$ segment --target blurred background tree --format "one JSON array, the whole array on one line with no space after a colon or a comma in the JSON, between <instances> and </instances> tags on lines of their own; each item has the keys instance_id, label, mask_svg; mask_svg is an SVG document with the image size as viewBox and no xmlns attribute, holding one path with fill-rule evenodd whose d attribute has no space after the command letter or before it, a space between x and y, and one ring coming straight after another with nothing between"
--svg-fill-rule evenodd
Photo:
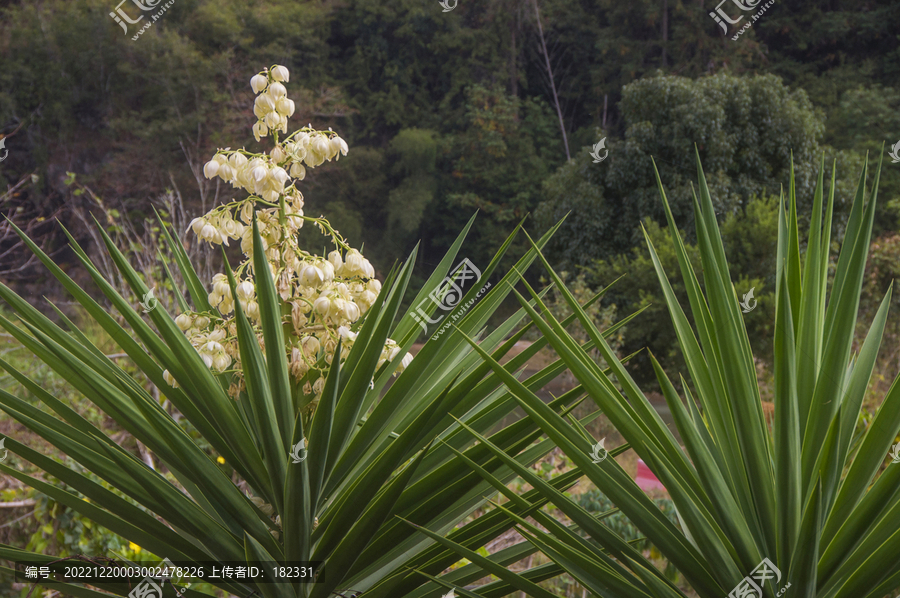
<instances>
[{"instance_id":1,"label":"blurred background tree","mask_svg":"<svg viewBox=\"0 0 900 598\"><path fill-rule=\"evenodd\" d=\"M108 16L114 6L107 0L24 2L1 2L0 130L10 154L0 165L3 213L28 230L66 269L72 260L55 218L90 248L94 244L83 223L98 203L134 224L138 236L156 206L171 221L172 196L188 220L230 196L231 188L203 178L200 167L226 139L250 141L247 76L258 64L285 63L298 90L296 121L337 129L352 147L348 157L314 170L304 182L307 212L327 216L352 242L363 244L376 265L384 270L421 240L420 261L431 267L475 210L480 211L464 254L482 265L519 220L539 233L569 215L548 251L552 263L598 288L627 270L629 274L603 302L625 314L647 302L662 310L651 283L639 223L656 239L663 220L650 158L656 160L679 226L693 243L690 203L695 143L705 166L719 217L733 233L730 258L740 265L733 274L743 287L761 281L755 295L763 306L773 288L768 253L773 205L793 163L802 215L809 213L815 168L824 153L828 170L837 159L836 240L864 154L879 155L884 141L900 140L900 42L889 25L900 21L900 3L888 1L776 4L737 43L722 34L703 2L644 0L622 4L606 0L492 0L477 4L461 1L451 13L443 13L438 2L353 0L298 2L291 0L179 0L136 42ZM56 297L59 290L35 272L6 225L0 225L1 277L24 292ZM656 330L657 320L629 325L623 346L630 351L648 344L667 365L677 367L670 330ZM877 237L895 232L900 201L900 169L884 169ZM604 136L610 154L600 165L592 162L588 149ZM554 88L572 156L568 162L557 115ZM646 368L645 357L637 357L632 367ZM536 7L541 14L543 41L538 32Z\"/></svg>"}]
</instances>

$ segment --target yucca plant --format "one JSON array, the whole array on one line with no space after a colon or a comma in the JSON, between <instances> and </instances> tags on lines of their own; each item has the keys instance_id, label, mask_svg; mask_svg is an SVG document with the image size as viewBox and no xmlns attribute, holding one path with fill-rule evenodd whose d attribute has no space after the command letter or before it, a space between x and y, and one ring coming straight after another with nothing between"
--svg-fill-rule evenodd
<instances>
[{"instance_id":1,"label":"yucca plant","mask_svg":"<svg viewBox=\"0 0 900 598\"><path fill-rule=\"evenodd\" d=\"M518 277L538 256L531 248L487 294L476 285L455 300L459 308L446 317L454 326L432 334L413 360L403 358L438 305L424 299L448 286L445 278L473 221L468 223L406 311L401 310L417 253L391 271L376 296L370 266L355 249L345 255L355 274L339 284L331 277L343 264L340 251L326 259L303 252L291 241L301 218L337 238L327 221L303 216L300 192L286 184L286 168L299 181L306 169L347 151L336 134L305 128L279 143L268 154L221 150L203 171L249 190L251 197L236 202L246 228L231 217L231 204L218 207L191 225L198 237L215 245L239 238L248 261L218 276L210 290L199 279L177 234L164 233L188 297L168 274L181 313L176 317L159 304L138 310L107 281L70 234L71 248L103 298L93 298L18 229L18 235L83 308L84 316L103 329L141 375L132 378L57 308L58 325L2 283L0 293L19 321L0 316L0 326L156 456L161 466L145 463L23 373L0 359L0 365L28 392L28 399L0 390L0 409L66 455L62 462L11 438L5 439L5 449L46 473L36 477L0 462L1 471L157 556L178 564L227 562L289 564L315 562L315 584L218 578L210 583L238 597L313 598L363 593L368 597L438 597L448 582L464 586L537 551L524 541L488 557L488 567L473 562L456 568L437 582L430 580L460 560L454 551L403 522L413 521L474 551L513 528L505 513L495 509L454 530L496 492L471 465L506 483L518 473L471 437L463 425L486 435L525 468L554 448L531 416L497 429L518 405L501 380L468 344L469 336L499 361L522 336L523 309L488 330L486 326ZM277 65L252 79L255 94L276 93L258 104L257 138L271 132L264 122L281 127L293 107L283 94L288 71ZM96 590L77 580L37 582L78 598L129 595L138 580L115 580ZM147 301L151 290L101 227L106 251L131 292ZM0 560L46 564L59 559L0 544ZM560 359L521 382L536 392L566 368ZM546 405L555 414L569 414L584 393L578 386ZM547 342L541 340L508 361L502 370L514 377ZM563 571L551 562L522 573L528 587ZM518 231L517 227L479 276L491 279ZM486 595L503 595L523 586L518 577L490 583ZM573 471L548 483L561 492L574 484L581 475ZM321 334L322 343L295 336L297 329ZM529 505L545 503L535 490L523 494ZM605 332L611 335L631 318L625 318ZM153 398L153 386L170 407ZM187 598L206 595L186 588ZM357 297L354 305L337 295Z\"/></svg>"},{"instance_id":2,"label":"yucca plant","mask_svg":"<svg viewBox=\"0 0 900 598\"><path fill-rule=\"evenodd\" d=\"M92 317L235 472L231 477L140 384L94 346L60 311L63 330L3 284L0 293L21 322L1 318L2 327L157 456L176 481L148 466L39 385L0 359L0 365L50 410L42 410L31 401L0 391L0 408L69 457L62 463L9 437L5 448L65 484L65 489L0 462L0 470L154 554L178 562L268 562L321 561L316 584L216 582L217 586L237 596L323 597L345 589L371 596L440 596L442 588L414 570L437 575L460 558L400 520L405 517L445 534L483 504L494 491L466 462L470 460L507 483L517 474L468 435L455 418L489 436L527 468L554 447L529 417L494 431L516 404L496 374L474 354L460 332L481 338L481 345L499 360L526 331L512 332L525 313L521 311L480 337L515 276L511 273L455 323L455 329L429 340L385 393L392 367L375 368L390 333L406 351L421 330L410 314L399 310L416 255L392 272L365 318L346 360L330 368L321 401L313 412L293 410L290 394L279 377L289 365L277 339L282 308L270 278L260 277L260 308L267 350L262 352L245 315L238 313L238 330L247 388L235 401L161 306L143 315L113 289L74 242L72 246L85 269L131 329L124 327L21 232L22 239ZM512 522L495 510L448 535L474 551L511 528ZM100 592L75 583L42 584L76 597L126 596L133 587L125 583L104 584ZM138 297L149 290L103 230L110 255ZM412 305L416 305L442 280L465 236L460 236ZM0 545L0 559L48 563L58 558ZM530 555L535 549L525 542L490 557L499 567ZM559 360L522 382L536 391L565 369ZM472 564L456 569L449 578L463 585L487 575L485 568ZM583 392L578 387L548 404L555 413L569 412ZM505 371L514 374L546 343L537 342L508 362ZM559 567L542 565L525 574L536 581L560 574ZM581 476L574 472L554 479L551 485L563 491ZM307 457L293 464L292 448L308 436ZM510 237L481 276L491 276L514 236ZM197 281L188 261L178 260L186 280ZM536 258L532 250L515 265L520 271ZM179 386L165 383L163 370L172 372ZM543 500L533 491L525 494L530 502ZM512 591L502 582L494 585L497 592ZM108 490L92 476L102 479L118 492ZM183 256L177 237L172 250ZM188 588L186 597L204 595ZM472 287L463 303L480 290ZM291 416L281 417L286 402Z\"/></svg>"},{"instance_id":3,"label":"yucca plant","mask_svg":"<svg viewBox=\"0 0 900 598\"><path fill-rule=\"evenodd\" d=\"M822 159L806 243L801 245L793 178L780 209L774 347L774 421L770 429L763 415L753 357L715 218L715 211L698 157L699 198L694 201L696 232L702 260L703 286L690 264L657 175L661 196L688 295L693 325L676 299L651 242L647 241L690 377L680 380L681 395L656 361L652 362L681 439L682 447L565 288L559 287L613 373L607 376L572 339L531 291L536 308L518 294L522 306L598 407L609 417L628 444L666 486L678 513L679 526L669 521L613 458L592 459L592 440L581 425L553 412L473 342L473 346L505 382L521 406L682 575L685 582L702 598L749 596L839 598L880 598L900 587L900 466L891 464L878 476L900 427L900 387L895 380L870 426L861 434L856 430L861 404L875 364L890 303L890 288L856 353L853 341L861 287L875 211L880 165L870 195L866 193L866 167L862 171L831 285L828 274L835 177L825 203ZM686 595L645 558L569 498L517 464L499 446L473 429L471 434L581 528L582 535L542 516L535 518L544 532L519 511L538 508L525 497L510 495L506 507L519 532L595 595L612 598L677 597ZM478 563L481 558L443 538L441 542ZM476 467L501 492L504 481ZM560 281L543 256L539 256L553 279Z\"/></svg>"}]
</instances>

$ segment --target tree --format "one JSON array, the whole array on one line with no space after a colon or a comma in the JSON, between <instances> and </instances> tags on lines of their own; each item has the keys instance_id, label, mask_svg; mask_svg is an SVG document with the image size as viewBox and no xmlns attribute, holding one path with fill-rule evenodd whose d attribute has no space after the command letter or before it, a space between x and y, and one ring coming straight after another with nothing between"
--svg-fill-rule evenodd
<instances>
[{"instance_id":1,"label":"tree","mask_svg":"<svg viewBox=\"0 0 900 598\"><path fill-rule=\"evenodd\" d=\"M797 194L802 207L810 205L823 128L823 115L814 109L803 90L792 91L773 75L738 77L725 74L692 80L684 77L658 75L626 85L620 107L626 126L625 139L608 139L609 156L602 164L594 164L586 150L580 150L574 162L561 168L544 186L545 198L536 212L540 227L549 227L571 210L571 214L553 243L554 258L565 267L588 264L593 260L607 258L629 250L640 240L638 224L644 217L659 222L663 219L651 163L654 159L662 177L669 181L667 192L678 227L690 228L692 196L690 177L695 143L708 172L707 178L719 217L744 209L754 196L778 194L783 180L789 180L792 156Z\"/></svg>"}]
</instances>

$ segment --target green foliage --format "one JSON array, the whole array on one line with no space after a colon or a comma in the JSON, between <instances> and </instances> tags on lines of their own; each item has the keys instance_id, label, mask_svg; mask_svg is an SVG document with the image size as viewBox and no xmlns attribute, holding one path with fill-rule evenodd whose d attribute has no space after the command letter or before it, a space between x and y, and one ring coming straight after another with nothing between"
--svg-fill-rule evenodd
<instances>
[{"instance_id":1,"label":"green foliage","mask_svg":"<svg viewBox=\"0 0 900 598\"><path fill-rule=\"evenodd\" d=\"M591 281L610 280L610 276L625 275L610 290L604 301L614 304L626 314L645 308L644 316L629 323L621 349L627 355L645 348L650 351L638 353L630 363L634 378L652 385L655 380L651 363L650 352L672 376L682 369L683 363L674 328L666 317L665 296L656 284L656 274L650 254L644 248L636 247L629 253L605 260L598 260L587 269ZM776 262L771 250L777 244L778 226L778 198L771 197L766 199L754 199L738 212L728 214L721 226L722 241L734 276L735 291L741 296L753 289L756 308L743 316L750 341L756 355L768 361L771 357L772 319L770 315L774 306L774 298ZM657 249L658 259L667 273L678 268L678 259L674 248L667 240L670 233L648 218L643 224L646 235ZM700 254L696 245L686 243L685 248L690 262L696 269L700 269ZM687 295L683 282L677 279L672 281L673 291L680 302L686 303Z\"/></svg>"},{"instance_id":2,"label":"green foliage","mask_svg":"<svg viewBox=\"0 0 900 598\"><path fill-rule=\"evenodd\" d=\"M532 3L496 0L442 14L438 3L358 1L317 3L268 0L248 4L235 0L180 0L136 42L110 18L107 0L41 2L7 2L1 7L0 34L9 42L0 49L0 133L9 136L0 182L8 188L36 172L37 183L25 185L9 200L23 223L52 218L70 205L89 206L83 191L58 184L63 172L72 172L123 214L139 219L152 215L149 203L169 188L182 193L191 216L226 198L228 189L193 176L203 157L218 147L248 144L249 111L235 116L233 108L251 98L242 74L250 64L284 63L302 85L295 122L339 127L354 149L346 159L309 175L308 210L330 213L339 230L364 242L371 255L385 265L403 257L420 237L425 260L444 253L474 206L486 212L472 233L474 245L494 249L510 223L533 211L542 198L541 183L562 164L564 154ZM565 165L545 194L555 216L575 210L581 222L568 222L569 253L584 245L585 261L566 255L567 267L627 251L641 240L636 225L646 217L662 220L646 175L648 154L653 153L671 186L678 225L689 229L684 163L697 140L722 204L748 201L752 186L760 196L778 192L771 182L782 180L787 146L795 150L801 205L807 205L809 142L808 106L783 98L805 88L811 101L828 112L826 143L853 156L838 156L842 172L855 171L864 149L879 150L882 140L895 138L898 41L888 28L899 10L888 0L875 0L862 10L851 0L819 4L805 0L792 8L774 8L737 43L723 38L703 5L677 0L635 2L542 0L538 2L570 145L579 166ZM760 87L755 76L732 89L710 86L721 96L685 108L692 98L679 83L661 84L653 74L659 69L704 83L706 75L728 72L730 80L749 74L772 73L783 78L789 93L776 87L747 98L741 86ZM392 173L392 141L408 128L433 132L437 150L432 180ZM597 141L601 124L613 150L605 165L591 165L582 148ZM887 206L900 192L900 179L887 172L883 183ZM754 137L762 123L746 121L744 113L764 118L771 100L767 135ZM66 243L54 227L42 227L49 248ZM650 83L640 93L627 86L648 76ZM779 136L775 154L764 143ZM896 221L878 216L886 231ZM484 123L503 126L487 135ZM719 150L737 146L733 157Z\"/></svg>"},{"instance_id":3,"label":"green foliage","mask_svg":"<svg viewBox=\"0 0 900 598\"><path fill-rule=\"evenodd\" d=\"M430 237L441 239L440 244L446 243L449 230L454 230L463 223L464 215L476 209L487 217L476 224L475 233L481 241L470 259L482 264L501 242L503 230L523 219L539 203L541 183L564 158L564 152L550 108L545 102L534 99L523 100L506 94L499 88L486 88L476 84L467 90L466 116L468 128L451 138L448 157L451 165L451 177L445 180L448 185L442 219L432 221L428 230Z\"/></svg>"},{"instance_id":4,"label":"green foliage","mask_svg":"<svg viewBox=\"0 0 900 598\"><path fill-rule=\"evenodd\" d=\"M823 161L815 193L805 254L802 260L795 186L789 184L786 204L779 201L773 362L775 398L772 426L764 418L755 363L708 186L697 155L698 193L695 215L701 270L694 267L678 232L661 181L659 188L694 324L688 320L648 234L646 240L685 361L690 384L681 378L683 396L655 360L654 369L681 440L677 440L571 295L560 289L610 366L608 373L595 364L529 288L534 308L520 294L518 300L599 408L607 415L628 444L609 451L611 457L624 450L634 450L666 487L678 513L678 525L665 518L613 457L595 463L590 454L592 440L580 425L553 412L484 350L478 353L504 381L527 414L539 421L543 431L677 569L700 598L719 598L738 588L766 559L782 573L777 579L765 575L764 596L774 596L788 588L814 598L881 597L900 588L900 564L894 558L900 542L897 495L900 490L900 469L889 467L878 475L900 429L900 385L897 377L861 438L856 434L863 401L880 350L892 294L889 288L860 345L854 343L858 309L873 225L881 164L867 189L867 168L862 170L830 290L826 284L830 260L834 189L825 190ZM554 526L542 530L512 515L520 533L590 591L615 596L685 596L655 565L591 518L564 494L554 492L524 468L516 468L543 496L577 523L598 546L591 545ZM539 257L556 284L562 283L544 256ZM499 450L480 435L470 431L499 457Z\"/></svg>"},{"instance_id":5,"label":"green foliage","mask_svg":"<svg viewBox=\"0 0 900 598\"><path fill-rule=\"evenodd\" d=\"M389 145L389 159L392 163L391 168L392 175L401 182L389 192L387 210L387 230L390 237L396 241L395 250L401 250L420 228L426 209L433 200L437 185L435 174L438 145L433 131L412 128L401 130Z\"/></svg>"},{"instance_id":6,"label":"green foliage","mask_svg":"<svg viewBox=\"0 0 900 598\"><path fill-rule=\"evenodd\" d=\"M604 523L618 536L628 542L632 542L634 546L640 550L648 550L650 546L643 534L638 529L621 511L617 510L612 501L598 489L591 489L577 497L577 504L588 511L596 515L604 514L615 509L614 513L604 518ZM677 514L673 502L669 499L654 499L654 503L673 524L678 524ZM633 542L640 539L642 542Z\"/></svg>"},{"instance_id":7,"label":"green foliage","mask_svg":"<svg viewBox=\"0 0 900 598\"><path fill-rule=\"evenodd\" d=\"M65 521L66 530L88 519L154 555L174 560L323 561L315 585L215 581L216 587L242 596L256 590L277 598L321 598L344 588L374 596L404 596L440 588L417 571L436 576L459 560L446 543L472 548L472 564L447 574L454 583L471 583L498 567L477 550L509 529L500 512L492 512L455 531L456 525L495 494L490 483L468 469L474 465L509 484L516 474L461 432L464 426L487 433L514 455L516 463L529 468L552 448L529 418L496 429L515 407L514 399L471 351L465 337L481 333L517 278L537 256L532 249L445 334L430 339L385 391L398 360L377 368L387 335L397 338L402 356L419 336L418 324L399 306L410 279L415 253L388 277L375 304L366 312L345 361L330 368L318 403L292 408L280 322L283 306L270 276L256 277L266 355L240 304L234 304L245 386L236 399L228 395L228 381L214 376L162 305L141 314L116 293L77 244L71 248L122 319L117 321L17 228L22 239L117 346L137 367L141 376L132 375L104 356L76 326L65 332L3 284L0 293L31 334L2 317L0 325L47 366L158 457L159 468L147 466L128 449L35 384L25 373L5 362L0 365L54 414L50 415L10 392L0 392L0 409L66 456L66 464L11 437L5 440L10 453L65 483L70 493L0 462L0 472L43 492L78 515L78 522ZM526 331L512 334L525 312L520 311L484 336L481 343L500 359ZM137 296L146 293L146 285L108 235L102 238L120 276ZM416 305L440 282L457 258L467 228L418 294ZM196 439L146 390L144 376L202 438ZM563 371L558 360L531 376L526 383L537 391ZM517 371L547 343L541 339L508 362L508 372ZM254 272L266 271L261 236L254 225ZM550 408L562 412L573 407L580 394L570 392L553 401ZM514 238L510 237L481 275L489 280ZM91 598L105 596L72 583L53 586ZM566 473L553 478L553 486L565 491L579 476ZM59 531L51 526L39 539L38 549L57 541ZM123 582L103 586L112 595L125 596L132 588ZM21 551L0 543L0 558L21 560ZM190 261L177 262L185 280L198 280ZM289 458L302 439L308 455L298 463ZM521 542L513 551L526 557L535 550ZM404 520L429 527L431 536L420 534ZM223 467L209 455L209 446L226 461ZM27 558L43 562L52 558L29 552ZM162 373L167 369L177 384L168 384ZM461 301L471 300L479 289L473 287Z\"/></svg>"},{"instance_id":8,"label":"green foliage","mask_svg":"<svg viewBox=\"0 0 900 598\"><path fill-rule=\"evenodd\" d=\"M887 141L887 152L900 138L900 90L875 84L870 86L861 85L847 90L840 97L839 103L829 114L826 131L826 139L830 145L847 149L860 157L866 154L873 156L880 155ZM875 230L877 234L897 230L900 207L900 173L895 169L885 169L880 187L887 200L880 208L876 219Z\"/></svg>"},{"instance_id":9,"label":"green foliage","mask_svg":"<svg viewBox=\"0 0 900 598\"><path fill-rule=\"evenodd\" d=\"M603 163L594 165L586 149L579 151L573 164L567 164L545 183L545 197L536 214L541 227L548 227L571 211L552 247L554 259L566 267L589 264L593 259L610 257L635 247L640 237L639 222L646 217L662 223L664 212L656 199L656 185L652 176L651 155L665 180L670 181L667 190L675 220L679 227L690 225L692 194L689 176L695 143L706 166L717 215L741 212L755 197L777 194L783 181L789 178L792 153L798 197L806 208L810 205L824 117L816 112L803 90L792 91L773 76L737 77L725 74L695 79L660 75L628 84L623 90L621 108L626 127L624 141L608 138L609 157Z\"/></svg>"}]
</instances>

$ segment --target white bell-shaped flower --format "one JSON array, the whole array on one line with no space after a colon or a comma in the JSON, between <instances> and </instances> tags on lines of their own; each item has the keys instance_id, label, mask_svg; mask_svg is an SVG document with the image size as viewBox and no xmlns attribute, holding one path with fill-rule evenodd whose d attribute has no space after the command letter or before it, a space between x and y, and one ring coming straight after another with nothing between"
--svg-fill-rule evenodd
<instances>
[{"instance_id":1,"label":"white bell-shaped flower","mask_svg":"<svg viewBox=\"0 0 900 598\"><path fill-rule=\"evenodd\" d=\"M304 166L299 162L295 162L291 165L290 172L290 176L299 180L303 180L306 175L306 170Z\"/></svg>"},{"instance_id":2,"label":"white bell-shaped flower","mask_svg":"<svg viewBox=\"0 0 900 598\"><path fill-rule=\"evenodd\" d=\"M251 87L255 94L259 94L261 91L265 90L268 85L268 78L262 74L258 74L251 78Z\"/></svg>"},{"instance_id":3,"label":"white bell-shaped flower","mask_svg":"<svg viewBox=\"0 0 900 598\"><path fill-rule=\"evenodd\" d=\"M187 330L192 326L192 322L191 317L183 313L175 318L175 322L178 327L183 331Z\"/></svg>"},{"instance_id":4,"label":"white bell-shaped flower","mask_svg":"<svg viewBox=\"0 0 900 598\"><path fill-rule=\"evenodd\" d=\"M242 153L235 151L229 158L229 163L232 168L236 170L241 168L248 163L247 157Z\"/></svg>"},{"instance_id":5,"label":"white bell-shaped flower","mask_svg":"<svg viewBox=\"0 0 900 598\"><path fill-rule=\"evenodd\" d=\"M287 68L283 66L279 65L275 65L272 69L271 74L275 81L284 82L289 82L289 72Z\"/></svg>"},{"instance_id":6,"label":"white bell-shaped flower","mask_svg":"<svg viewBox=\"0 0 900 598\"><path fill-rule=\"evenodd\" d=\"M247 300L252 299L255 295L255 289L254 284L246 280L236 285L236 293L239 299L243 300Z\"/></svg>"},{"instance_id":7,"label":"white bell-shaped flower","mask_svg":"<svg viewBox=\"0 0 900 598\"><path fill-rule=\"evenodd\" d=\"M214 160L211 160L204 165L204 176L208 179L213 178L217 173L219 169L219 163Z\"/></svg>"}]
</instances>

